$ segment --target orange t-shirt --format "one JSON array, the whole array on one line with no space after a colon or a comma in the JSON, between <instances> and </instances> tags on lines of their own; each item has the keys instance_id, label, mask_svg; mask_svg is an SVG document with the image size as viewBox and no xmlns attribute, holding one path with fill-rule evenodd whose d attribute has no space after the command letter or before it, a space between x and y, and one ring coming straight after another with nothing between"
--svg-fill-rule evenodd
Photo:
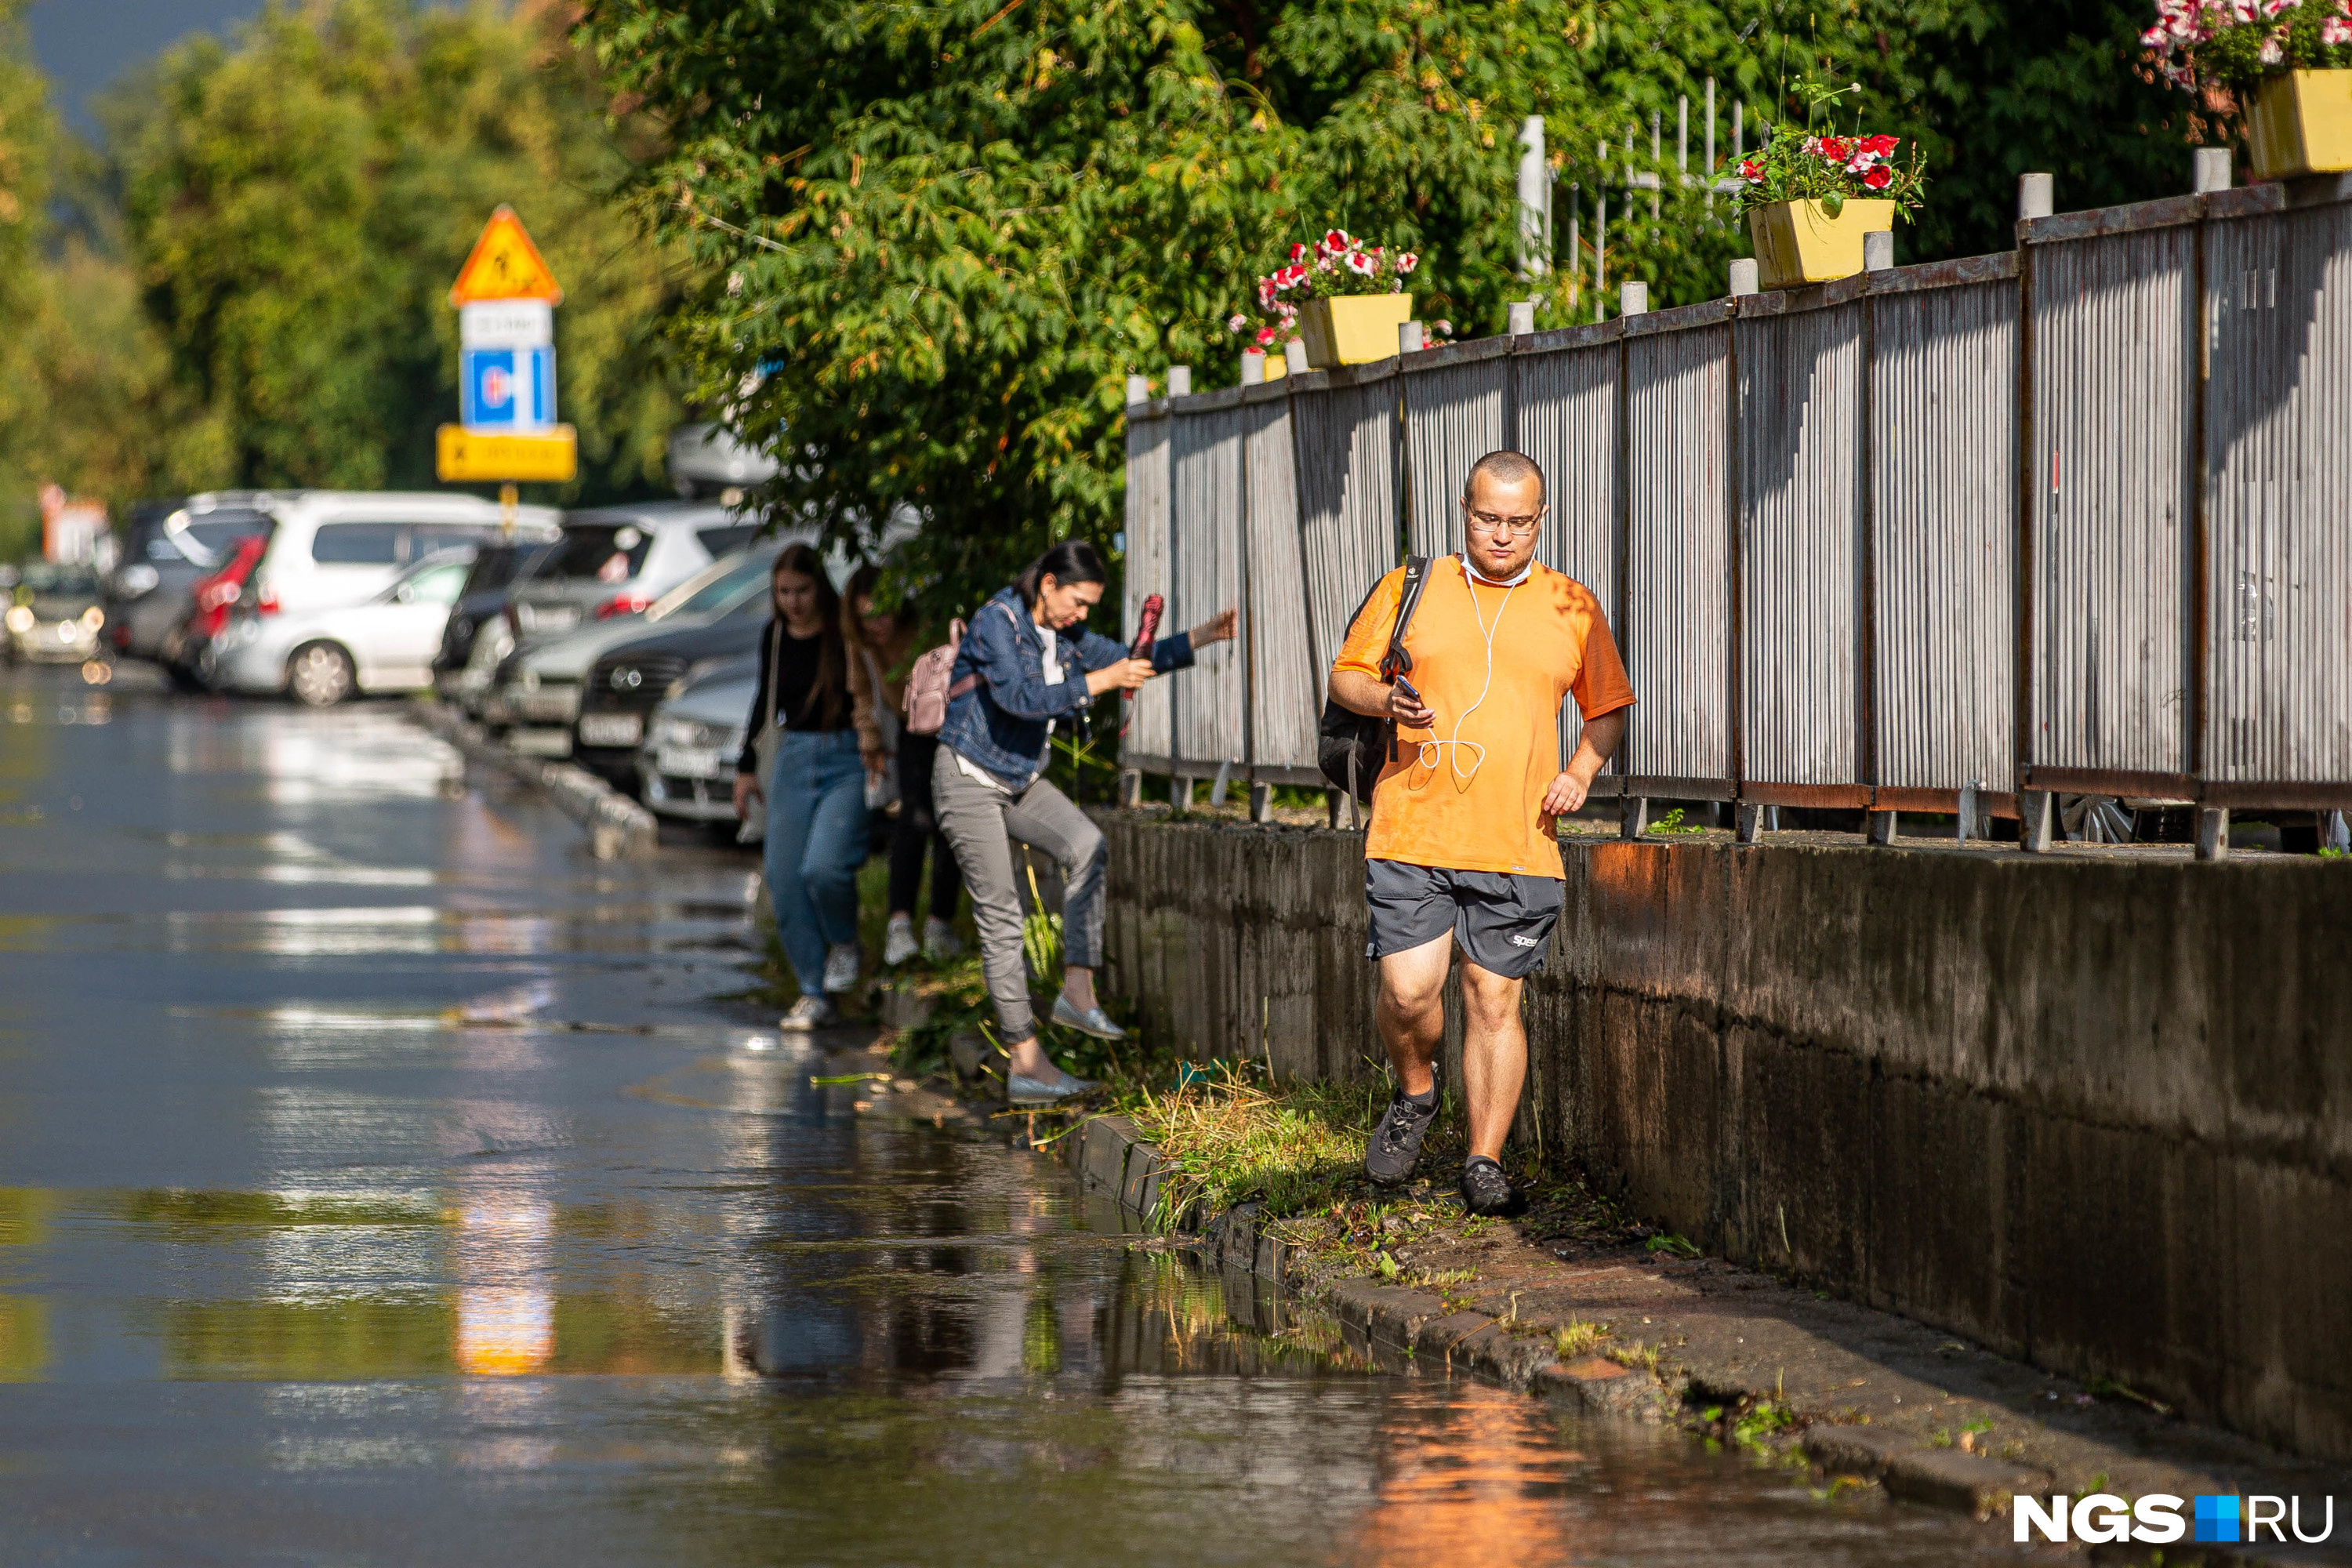
<instances>
[{"instance_id":1,"label":"orange t-shirt","mask_svg":"<svg viewBox=\"0 0 2352 1568\"><path fill-rule=\"evenodd\" d=\"M1399 730L1399 758L1385 764L1374 788L1366 857L1443 868L1560 878L1564 874L1553 819L1539 810L1544 793L1560 770L1558 713L1570 693L1587 721L1635 702L1599 601L1581 583L1538 563L1516 588L1472 581L1457 555L1434 558L1403 645L1413 661L1407 677L1437 717L1433 731ZM1385 574L1351 626L1334 667L1378 676L1402 591L1403 570ZM1489 632L1493 649L1491 684L1488 676Z\"/></svg>"}]
</instances>

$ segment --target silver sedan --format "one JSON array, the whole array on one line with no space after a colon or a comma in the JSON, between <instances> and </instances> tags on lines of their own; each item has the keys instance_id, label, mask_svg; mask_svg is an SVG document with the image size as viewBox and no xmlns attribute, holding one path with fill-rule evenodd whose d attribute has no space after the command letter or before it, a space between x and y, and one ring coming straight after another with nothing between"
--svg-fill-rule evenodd
<instances>
[{"instance_id":1,"label":"silver sedan","mask_svg":"<svg viewBox=\"0 0 2352 1568\"><path fill-rule=\"evenodd\" d=\"M432 686L432 665L450 608L461 592L474 550L468 547L436 553L423 560L377 596L362 604L280 614L240 611L205 651L201 674L215 689L259 694L288 693L309 707L329 707L360 692L406 692Z\"/></svg>"},{"instance_id":2,"label":"silver sedan","mask_svg":"<svg viewBox=\"0 0 2352 1568\"><path fill-rule=\"evenodd\" d=\"M756 659L730 661L730 666L667 698L653 713L636 759L642 799L656 814L706 823L723 832L736 827L731 795L738 760L744 745L745 721L756 688ZM751 827L740 835L740 842L753 842L763 837L764 816L755 813Z\"/></svg>"}]
</instances>

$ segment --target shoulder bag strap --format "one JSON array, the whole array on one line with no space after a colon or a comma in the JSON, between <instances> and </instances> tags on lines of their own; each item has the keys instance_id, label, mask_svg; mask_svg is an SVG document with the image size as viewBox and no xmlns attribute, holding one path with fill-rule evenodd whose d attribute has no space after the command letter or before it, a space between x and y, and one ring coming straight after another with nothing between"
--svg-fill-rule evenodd
<instances>
[{"instance_id":1,"label":"shoulder bag strap","mask_svg":"<svg viewBox=\"0 0 2352 1568\"><path fill-rule=\"evenodd\" d=\"M769 668L767 723L771 729L779 727L778 715L781 682L781 616L772 618Z\"/></svg>"}]
</instances>

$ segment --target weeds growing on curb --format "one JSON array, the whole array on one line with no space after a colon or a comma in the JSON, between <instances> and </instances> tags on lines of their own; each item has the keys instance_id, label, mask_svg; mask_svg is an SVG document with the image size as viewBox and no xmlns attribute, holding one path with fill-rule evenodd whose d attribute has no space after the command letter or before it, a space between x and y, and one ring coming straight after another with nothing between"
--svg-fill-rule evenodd
<instances>
[{"instance_id":1,"label":"weeds growing on curb","mask_svg":"<svg viewBox=\"0 0 2352 1568\"><path fill-rule=\"evenodd\" d=\"M1604 1325L1577 1319L1559 1329L1555 1335L1555 1352L1562 1361L1574 1361L1594 1354L1612 1331Z\"/></svg>"}]
</instances>

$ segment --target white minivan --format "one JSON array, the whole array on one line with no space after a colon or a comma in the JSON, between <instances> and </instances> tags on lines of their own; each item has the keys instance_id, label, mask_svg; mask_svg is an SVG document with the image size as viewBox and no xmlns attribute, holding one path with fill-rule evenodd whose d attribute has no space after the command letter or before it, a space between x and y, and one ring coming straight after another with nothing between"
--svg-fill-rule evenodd
<instances>
[{"instance_id":1,"label":"white minivan","mask_svg":"<svg viewBox=\"0 0 2352 1568\"><path fill-rule=\"evenodd\" d=\"M275 524L267 551L252 574L251 594L260 615L299 612L362 603L384 591L411 566L446 549L493 542L501 535L501 510L495 501L460 493L310 490L275 496L270 512ZM561 513L544 507L519 507L518 521L551 529Z\"/></svg>"}]
</instances>

